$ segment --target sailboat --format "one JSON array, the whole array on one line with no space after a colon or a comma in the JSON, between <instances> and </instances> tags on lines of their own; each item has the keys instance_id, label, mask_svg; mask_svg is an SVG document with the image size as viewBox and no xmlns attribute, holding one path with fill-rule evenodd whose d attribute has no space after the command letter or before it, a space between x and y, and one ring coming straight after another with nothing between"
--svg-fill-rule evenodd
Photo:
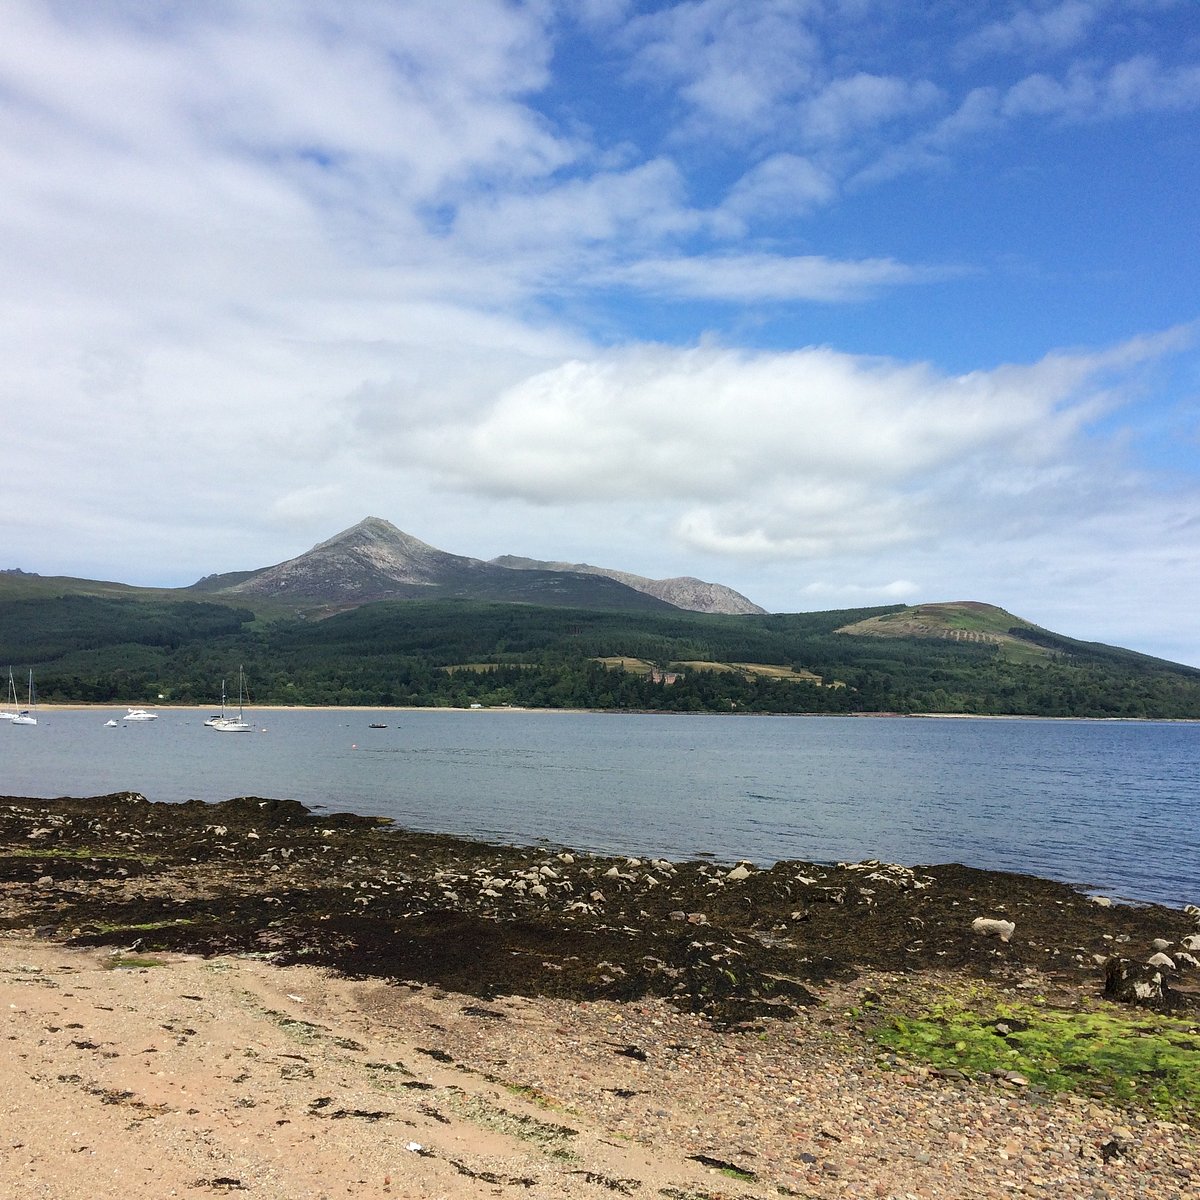
<instances>
[{"instance_id":1,"label":"sailboat","mask_svg":"<svg viewBox=\"0 0 1200 1200\"><path fill-rule=\"evenodd\" d=\"M28 707L15 715L12 719L12 725L27 725L36 726L38 722L35 714L34 716L35 702L32 675L32 669L29 673L28 696Z\"/></svg>"},{"instance_id":2,"label":"sailboat","mask_svg":"<svg viewBox=\"0 0 1200 1200\"><path fill-rule=\"evenodd\" d=\"M212 715L204 721L204 725L208 727L214 727L227 720L226 705L226 681L222 678L221 689L221 698L220 713Z\"/></svg>"},{"instance_id":3,"label":"sailboat","mask_svg":"<svg viewBox=\"0 0 1200 1200\"><path fill-rule=\"evenodd\" d=\"M239 666L238 714L236 718L229 716L224 716L214 721L205 722L212 728L221 732L250 732L254 730L254 726L244 720L243 708L245 688L244 679L244 670Z\"/></svg>"},{"instance_id":4,"label":"sailboat","mask_svg":"<svg viewBox=\"0 0 1200 1200\"><path fill-rule=\"evenodd\" d=\"M9 673L7 703L9 707L5 710L0 712L0 720L9 721L15 720L18 714L18 705L15 687L15 683L11 667Z\"/></svg>"}]
</instances>

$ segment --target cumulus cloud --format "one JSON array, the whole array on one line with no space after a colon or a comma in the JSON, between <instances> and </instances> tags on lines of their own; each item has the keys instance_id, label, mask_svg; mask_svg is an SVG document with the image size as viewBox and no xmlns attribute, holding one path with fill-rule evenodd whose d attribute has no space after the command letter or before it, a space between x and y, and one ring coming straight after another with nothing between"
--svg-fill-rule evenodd
<instances>
[{"instance_id":1,"label":"cumulus cloud","mask_svg":"<svg viewBox=\"0 0 1200 1200\"><path fill-rule=\"evenodd\" d=\"M824 348L760 355L711 346L686 350L647 345L566 363L507 388L467 426L448 425L409 446L421 464L466 489L497 497L547 504L643 501L675 508L677 535L707 553L802 558L935 539L963 520L972 505L1004 512L1003 524L1038 523L1079 498L1081 441L1090 423L1117 403L1112 377L1165 352L1171 340L1133 341L1099 354L1053 354L1038 362L950 376L925 365L855 357Z\"/></svg>"}]
</instances>

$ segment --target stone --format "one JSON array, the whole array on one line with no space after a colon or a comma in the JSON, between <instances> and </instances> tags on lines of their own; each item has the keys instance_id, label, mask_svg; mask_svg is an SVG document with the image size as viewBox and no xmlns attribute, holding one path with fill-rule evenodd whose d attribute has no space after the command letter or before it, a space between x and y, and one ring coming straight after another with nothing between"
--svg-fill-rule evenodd
<instances>
[{"instance_id":1,"label":"stone","mask_svg":"<svg viewBox=\"0 0 1200 1200\"><path fill-rule=\"evenodd\" d=\"M744 864L740 864L729 872L727 878L733 881L741 881L750 878L750 872Z\"/></svg>"},{"instance_id":2,"label":"stone","mask_svg":"<svg viewBox=\"0 0 1200 1200\"><path fill-rule=\"evenodd\" d=\"M1115 954L1109 958L1105 967L1105 998L1152 1009L1163 1009L1170 1006L1170 990L1163 978L1162 972L1148 964L1136 964Z\"/></svg>"},{"instance_id":3,"label":"stone","mask_svg":"<svg viewBox=\"0 0 1200 1200\"><path fill-rule=\"evenodd\" d=\"M1175 971L1176 965L1173 959L1164 953L1158 952L1153 955L1147 960L1147 964L1152 967Z\"/></svg>"},{"instance_id":4,"label":"stone","mask_svg":"<svg viewBox=\"0 0 1200 1200\"><path fill-rule=\"evenodd\" d=\"M974 920L971 927L974 933L995 936L1005 943L1009 942L1015 930L1015 923L1008 920L979 917Z\"/></svg>"}]
</instances>

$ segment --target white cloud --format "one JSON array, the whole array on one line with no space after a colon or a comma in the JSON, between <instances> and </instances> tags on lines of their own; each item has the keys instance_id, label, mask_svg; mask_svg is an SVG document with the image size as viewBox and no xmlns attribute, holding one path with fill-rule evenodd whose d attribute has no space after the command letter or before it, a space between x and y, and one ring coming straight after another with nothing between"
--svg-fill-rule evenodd
<instances>
[{"instance_id":1,"label":"white cloud","mask_svg":"<svg viewBox=\"0 0 1200 1200\"><path fill-rule=\"evenodd\" d=\"M683 182L677 169L669 160L657 159L625 170L596 173L585 179L559 180L541 190L521 190L465 201L460 207L454 230L464 248L478 254L511 257L514 267L533 277L565 258L575 262L579 254L596 245L610 246L619 239L628 254L668 238L692 233L710 223L702 214L689 210L685 202ZM540 268L530 269L530 264L541 264Z\"/></svg>"},{"instance_id":2,"label":"white cloud","mask_svg":"<svg viewBox=\"0 0 1200 1200\"><path fill-rule=\"evenodd\" d=\"M1007 20L992 22L971 34L960 43L959 54L966 59L994 55L1035 53L1040 54L1060 52L1075 46L1084 40L1109 5L1102 0L1065 0L1053 7L1039 9L1020 7Z\"/></svg>"},{"instance_id":3,"label":"white cloud","mask_svg":"<svg viewBox=\"0 0 1200 1200\"><path fill-rule=\"evenodd\" d=\"M1127 116L1135 113L1194 109L1200 106L1200 66L1164 67L1151 56L1141 55L1113 65L1106 71L1098 70L1094 64L1077 64L1061 79L1043 75L1028 76L1008 90L1002 104L1002 112L1011 118L1049 116L1071 121L1083 121Z\"/></svg>"},{"instance_id":4,"label":"white cloud","mask_svg":"<svg viewBox=\"0 0 1200 1200\"><path fill-rule=\"evenodd\" d=\"M777 153L760 162L742 176L730 190L722 205L722 211L741 222L760 216L794 218L833 200L837 192L837 183L831 171L807 158L788 153Z\"/></svg>"},{"instance_id":5,"label":"white cloud","mask_svg":"<svg viewBox=\"0 0 1200 1200\"><path fill-rule=\"evenodd\" d=\"M1095 355L1052 354L1038 363L948 377L925 365L859 358L826 349L755 355L710 346L687 350L647 346L571 361L505 389L484 412L406 443L415 460L465 491L540 504L653 503L675 512L675 529L689 544L714 553L800 558L936 539L983 512L995 530L1054 521L1074 503L1096 503L1083 435L1091 422L1118 403L1110 377L1168 350L1173 341L1135 341Z\"/></svg>"},{"instance_id":6,"label":"white cloud","mask_svg":"<svg viewBox=\"0 0 1200 1200\"><path fill-rule=\"evenodd\" d=\"M799 110L800 129L807 140L817 143L835 143L845 141L894 120L933 108L941 99L941 90L927 80L908 81L891 76L885 77L861 72L851 76L835 79L802 104Z\"/></svg>"},{"instance_id":7,"label":"white cloud","mask_svg":"<svg viewBox=\"0 0 1200 1200\"><path fill-rule=\"evenodd\" d=\"M957 273L952 270L912 266L889 259L869 259L856 263L841 263L815 256L788 258L764 254L727 254L723 256L679 258L644 258L628 266L596 272L595 282L618 284L652 294L675 296L681 298L743 302L794 300L813 300L836 303L862 299L885 288L932 282Z\"/></svg>"},{"instance_id":8,"label":"white cloud","mask_svg":"<svg viewBox=\"0 0 1200 1200\"><path fill-rule=\"evenodd\" d=\"M825 604L831 607L847 607L875 605L888 602L903 603L913 603L922 598L922 586L915 581L904 579L897 579L886 583L866 585L825 580L819 580L804 585L800 592L815 604Z\"/></svg>"},{"instance_id":9,"label":"white cloud","mask_svg":"<svg viewBox=\"0 0 1200 1200\"><path fill-rule=\"evenodd\" d=\"M841 262L815 256L728 255L666 259L644 258L628 266L604 269L593 276L596 282L620 284L643 292L683 298L724 300L743 303L804 300L835 303L861 300L886 288L930 282L955 274L955 270L916 267L887 259Z\"/></svg>"},{"instance_id":10,"label":"white cloud","mask_svg":"<svg viewBox=\"0 0 1200 1200\"><path fill-rule=\"evenodd\" d=\"M911 173L944 167L951 155L1020 123L1046 119L1066 124L1111 121L1151 112L1182 112L1200 109L1200 66L1164 66L1151 55L1141 55L1107 66L1091 61L1074 63L1060 76L1041 73L1024 77L1004 89L989 85L974 88L965 95L954 112L884 150L848 178L843 186L849 191Z\"/></svg>"},{"instance_id":11,"label":"white cloud","mask_svg":"<svg viewBox=\"0 0 1200 1200\"><path fill-rule=\"evenodd\" d=\"M808 22L819 15L821 6L813 0L774 0L760 4L747 4L737 0L693 0L630 21L622 34L626 44L637 48L633 62L634 74L642 80L679 83L681 97L697 112L703 128L725 132L731 127L758 126L775 115L776 105L809 87L822 54L819 41Z\"/></svg>"}]
</instances>

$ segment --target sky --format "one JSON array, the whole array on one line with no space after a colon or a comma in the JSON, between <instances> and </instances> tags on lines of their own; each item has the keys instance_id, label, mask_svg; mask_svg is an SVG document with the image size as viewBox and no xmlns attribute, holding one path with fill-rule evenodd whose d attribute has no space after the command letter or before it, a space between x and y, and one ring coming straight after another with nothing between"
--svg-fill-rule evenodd
<instances>
[{"instance_id":1,"label":"sky","mask_svg":"<svg viewBox=\"0 0 1200 1200\"><path fill-rule=\"evenodd\" d=\"M657 577L691 575L728 584L774 612L967 599L990 602L1055 631L1200 665L1200 12L1194 0L726 0L193 0L0 0L0 391L5 467L0 477L0 567L167 587L285 560L372 514L451 553L583 561Z\"/></svg>"}]
</instances>

